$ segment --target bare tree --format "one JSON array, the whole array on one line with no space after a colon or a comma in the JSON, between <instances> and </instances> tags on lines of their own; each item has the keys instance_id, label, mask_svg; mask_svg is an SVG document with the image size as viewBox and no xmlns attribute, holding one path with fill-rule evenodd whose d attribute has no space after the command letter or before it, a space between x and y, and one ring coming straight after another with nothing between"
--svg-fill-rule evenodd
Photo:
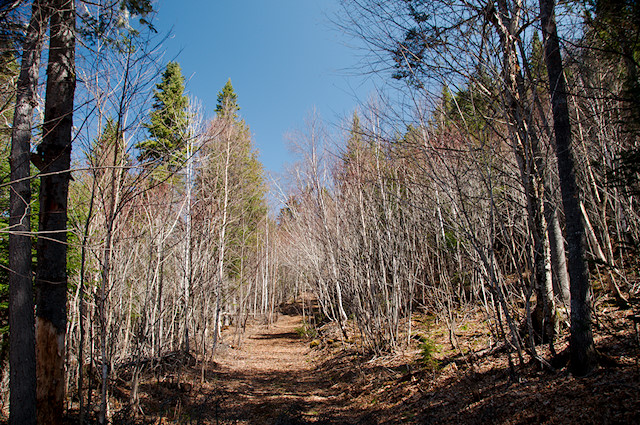
<instances>
[{"instance_id":1,"label":"bare tree","mask_svg":"<svg viewBox=\"0 0 640 425\"><path fill-rule=\"evenodd\" d=\"M571 368L574 374L582 376L591 372L596 365L596 355L591 326L591 305L589 275L586 263L585 229L580 208L580 191L577 183L575 154L571 144L571 129L566 84L563 72L563 65L555 17L555 5L553 0L540 0L540 16L544 42L545 60L548 74L554 123L555 144L566 227L568 261L571 295Z\"/></svg>"}]
</instances>

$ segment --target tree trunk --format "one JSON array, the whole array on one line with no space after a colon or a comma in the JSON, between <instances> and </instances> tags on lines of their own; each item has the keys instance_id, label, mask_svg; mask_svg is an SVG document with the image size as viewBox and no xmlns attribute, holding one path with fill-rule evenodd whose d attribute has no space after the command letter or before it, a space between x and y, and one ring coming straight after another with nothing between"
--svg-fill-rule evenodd
<instances>
[{"instance_id":1,"label":"tree trunk","mask_svg":"<svg viewBox=\"0 0 640 425\"><path fill-rule=\"evenodd\" d=\"M566 226L566 232L571 299L571 334L570 338L571 370L576 376L583 376L591 372L596 366L596 353L592 334L591 303L589 278L585 255L586 249L585 230L581 215L579 193L576 175L576 159L571 143L571 128L562 60L555 19L555 5L553 0L539 0L544 46L545 63L547 68L550 86L558 168Z\"/></svg>"},{"instance_id":2,"label":"tree trunk","mask_svg":"<svg viewBox=\"0 0 640 425\"><path fill-rule=\"evenodd\" d=\"M568 311L570 306L570 292L569 277L567 269L564 243L564 239L559 221L558 213L554 202L547 200L545 203L545 215L547 216L548 228L547 232L549 237L552 267L554 279L554 291L557 297Z\"/></svg>"},{"instance_id":3,"label":"tree trunk","mask_svg":"<svg viewBox=\"0 0 640 425\"><path fill-rule=\"evenodd\" d=\"M31 20L27 31L17 88L16 105L14 113L10 161L11 169L9 254L9 275L10 377L10 425L27 425L36 423L36 375L34 306L32 283L30 205L31 200L30 179L30 146L33 122L33 109L36 103L37 88L42 47L47 26L48 10L41 0L35 0L33 4Z\"/></svg>"},{"instance_id":4,"label":"tree trunk","mask_svg":"<svg viewBox=\"0 0 640 425\"><path fill-rule=\"evenodd\" d=\"M579 204L582 215L583 220L588 242L591 247L591 251L596 260L601 263L607 264L607 259L596 236L595 231L590 221L586 210L583 203L580 200Z\"/></svg>"},{"instance_id":5,"label":"tree trunk","mask_svg":"<svg viewBox=\"0 0 640 425\"><path fill-rule=\"evenodd\" d=\"M37 312L36 337L38 423L52 425L61 424L63 420L64 398L64 361L67 285L66 262L67 249L66 240L68 191L70 175L73 103L76 82L75 75L75 9L74 0L54 0L52 6L49 58L43 131L44 137L38 148L37 157L43 164L41 181L38 250L38 261L36 274L37 296Z\"/></svg>"},{"instance_id":6,"label":"tree trunk","mask_svg":"<svg viewBox=\"0 0 640 425\"><path fill-rule=\"evenodd\" d=\"M530 120L533 114L524 102L526 95L526 88L519 62L517 45L520 41L516 30L519 12L510 10L505 0L500 0L497 4L497 10L493 18L493 22L500 36L503 52L503 76L506 87L505 93L506 111L510 122L509 131L520 171L522 183L527 201L528 225L533 241L533 261L537 301L533 314L535 331L540 333L541 339L553 342L557 322L553 294L549 239L546 231L547 225L544 208L544 162L539 139Z\"/></svg>"},{"instance_id":7,"label":"tree trunk","mask_svg":"<svg viewBox=\"0 0 640 425\"><path fill-rule=\"evenodd\" d=\"M224 262L226 243L226 234L228 214L229 194L229 171L230 163L231 141L230 135L227 135L226 146L226 152L224 174L224 183L223 212L222 223L221 223L219 236L217 274L216 280L217 284L216 293L216 306L213 343L213 351L215 354L220 334L220 316L224 278Z\"/></svg>"},{"instance_id":8,"label":"tree trunk","mask_svg":"<svg viewBox=\"0 0 640 425\"><path fill-rule=\"evenodd\" d=\"M191 302L191 288L193 272L192 269L192 253L191 249L192 243L192 200L193 178L193 141L189 140L187 144L187 194L186 234L185 263L184 293L183 291L184 301L184 325L183 348L186 354L190 353L189 332L189 326Z\"/></svg>"}]
</instances>

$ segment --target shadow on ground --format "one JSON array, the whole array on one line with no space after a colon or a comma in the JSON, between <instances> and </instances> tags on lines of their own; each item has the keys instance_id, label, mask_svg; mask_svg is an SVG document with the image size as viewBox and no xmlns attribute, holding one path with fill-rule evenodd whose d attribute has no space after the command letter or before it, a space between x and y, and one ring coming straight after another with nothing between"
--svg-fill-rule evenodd
<instances>
[{"instance_id":1,"label":"shadow on ground","mask_svg":"<svg viewBox=\"0 0 640 425\"><path fill-rule=\"evenodd\" d=\"M640 404L638 394L640 376L636 367L601 369L592 376L578 380L563 372L557 373L526 371L519 383L513 381L507 368L492 369L482 373L461 373L444 380L430 391L430 374L415 373L407 380L407 366L391 368L369 366L359 363L322 364L310 374L300 376L284 371L245 373L221 369L210 370L209 383L188 394L176 386L146 390L165 400L165 409L160 413L167 418L163 423L208 424L292 425L309 424L524 424L627 424L640 423ZM161 407L145 403L142 408L151 411Z\"/></svg>"},{"instance_id":2,"label":"shadow on ground","mask_svg":"<svg viewBox=\"0 0 640 425\"><path fill-rule=\"evenodd\" d=\"M216 364L206 370L206 381L200 384L200 365L190 365L179 375L173 373L158 379L147 379L141 386L141 414L137 418L124 407L114 417L113 424L225 424L278 425L321 424L509 424L640 424L640 348L634 333L600 338L598 346L600 351L617 360L613 365L602 367L586 378L574 378L564 369L554 372L540 369L536 363L520 365L516 375L510 372L506 353L497 351L475 360L472 367L461 361L442 361L447 366L435 372L416 365L411 356L382 358L366 356L345 348L315 352L316 363L306 355L308 344L292 331L293 325L287 321L288 327L256 329L245 349L231 350L230 360ZM281 362L293 353L298 357L296 362ZM127 399L123 395L121 405L126 407Z\"/></svg>"}]
</instances>

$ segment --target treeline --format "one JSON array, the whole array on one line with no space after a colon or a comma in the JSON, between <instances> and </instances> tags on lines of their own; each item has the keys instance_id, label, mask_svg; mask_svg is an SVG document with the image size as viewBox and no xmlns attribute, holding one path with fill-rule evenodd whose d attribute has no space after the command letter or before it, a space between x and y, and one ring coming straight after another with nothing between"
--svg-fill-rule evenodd
<instances>
[{"instance_id":1,"label":"treeline","mask_svg":"<svg viewBox=\"0 0 640 425\"><path fill-rule=\"evenodd\" d=\"M293 137L302 155L286 205L279 218L279 229L285 236L283 261L291 272L286 278L302 282L317 295L323 315L344 327L352 317L368 348L379 353L407 343L412 335L410 315L418 309L435 314L449 326L451 343L462 351L455 332L469 307L484 307L495 345L506 347L516 366L530 356L546 366L549 359L539 355L538 345L543 342L555 353L554 341L564 327L571 326L571 370L579 376L592 370L598 361L592 334L594 297L610 296L624 308L639 290L637 277L639 229L638 204L639 57L638 8L635 3L599 1L594 3L572 2L556 6L551 2L366 1L343 1L342 27L361 40L372 51L369 66L395 89L359 109L338 140L327 140L319 122L312 119L306 131Z\"/></svg>"},{"instance_id":2,"label":"treeline","mask_svg":"<svg viewBox=\"0 0 640 425\"><path fill-rule=\"evenodd\" d=\"M275 241L269 239L275 225L267 214L267 181L248 125L241 119L238 99L230 80L221 89L215 111L204 111L197 100L185 95L185 81L178 63L160 61L162 37L154 29L152 4L146 1L116 1L104 3L45 2L36 0L27 4L16 2L2 3L2 150L2 222L0 315L2 338L2 413L9 413L10 423L37 423L46 424L63 423L66 412L74 412L80 422L108 423L113 415L112 392L116 381L125 379L132 390L126 404L134 416L139 414L139 387L143 374L160 370L163 361L185 363L197 358L204 373L220 342L221 328L229 322L243 326L249 318L269 322L284 295L276 290L274 263L269 260ZM43 49L48 56L48 68L63 71L53 87L54 73L40 74L39 58ZM42 92L46 102L63 103L43 116L34 113ZM48 27L52 33L48 50L44 45Z\"/></svg>"}]
</instances>

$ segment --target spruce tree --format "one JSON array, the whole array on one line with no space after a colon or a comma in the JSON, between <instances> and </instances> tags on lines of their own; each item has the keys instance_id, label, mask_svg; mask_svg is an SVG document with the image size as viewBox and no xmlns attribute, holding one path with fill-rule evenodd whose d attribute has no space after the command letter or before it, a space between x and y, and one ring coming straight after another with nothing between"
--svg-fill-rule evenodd
<instances>
[{"instance_id":1,"label":"spruce tree","mask_svg":"<svg viewBox=\"0 0 640 425\"><path fill-rule=\"evenodd\" d=\"M186 145L188 121L187 113L188 99L184 92L184 79L179 64L175 62L169 62L162 76L161 82L157 84L154 94L154 102L150 116L150 122L145 125L149 132L149 139L135 145L140 152L138 158L141 162L160 161L164 163L174 163L181 158Z\"/></svg>"},{"instance_id":2,"label":"spruce tree","mask_svg":"<svg viewBox=\"0 0 640 425\"><path fill-rule=\"evenodd\" d=\"M343 159L347 166L355 161L356 164L364 149L363 132L358 113L355 110L352 117L352 124L348 139L346 143L346 150Z\"/></svg>"},{"instance_id":3,"label":"spruce tree","mask_svg":"<svg viewBox=\"0 0 640 425\"><path fill-rule=\"evenodd\" d=\"M210 194L220 194L217 200L221 205L224 191L224 169L228 166L228 175L227 188L229 196L228 214L231 224L226 229L225 273L233 279L239 276L243 259L254 246L260 230L259 226L266 213L264 171L258 157L258 150L254 147L249 126L236 114L240 109L237 96L229 79L218 95L218 100L216 108L217 120L225 129L218 138L207 147L209 158L208 165L202 170L201 179L202 190ZM230 147L227 152L227 146L230 142Z\"/></svg>"},{"instance_id":4,"label":"spruce tree","mask_svg":"<svg viewBox=\"0 0 640 425\"><path fill-rule=\"evenodd\" d=\"M219 118L229 118L236 120L238 117L237 113L240 109L237 103L237 96L234 90L230 78L223 88L218 94L217 99L217 105L215 111Z\"/></svg>"}]
</instances>

